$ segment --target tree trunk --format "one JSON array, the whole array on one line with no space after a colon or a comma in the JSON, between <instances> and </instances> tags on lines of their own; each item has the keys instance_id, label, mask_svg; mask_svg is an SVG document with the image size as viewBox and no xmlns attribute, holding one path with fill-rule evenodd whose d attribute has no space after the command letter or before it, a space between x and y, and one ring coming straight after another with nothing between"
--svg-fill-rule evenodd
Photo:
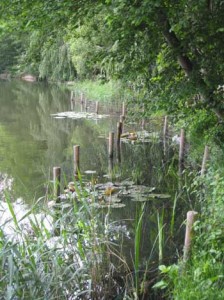
<instances>
[{"instance_id":1,"label":"tree trunk","mask_svg":"<svg viewBox=\"0 0 224 300\"><path fill-rule=\"evenodd\" d=\"M161 29L163 35L167 43L172 49L176 55L178 62L185 73L187 77L191 79L198 90L201 96L202 100L218 117L220 119L224 120L224 109L218 108L214 100L213 95L214 90L212 90L208 87L206 83L202 77L200 72L200 68L198 68L196 64L191 61L185 52L185 50L182 45L181 42L176 35L174 31L172 31L168 18L164 10L160 9L158 15L158 23Z\"/></svg>"}]
</instances>

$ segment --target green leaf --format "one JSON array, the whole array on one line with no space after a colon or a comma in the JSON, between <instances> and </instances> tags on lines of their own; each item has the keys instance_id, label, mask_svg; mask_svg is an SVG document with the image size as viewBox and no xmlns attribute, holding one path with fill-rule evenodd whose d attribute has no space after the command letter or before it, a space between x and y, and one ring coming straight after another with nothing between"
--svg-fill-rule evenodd
<instances>
[{"instance_id":1,"label":"green leaf","mask_svg":"<svg viewBox=\"0 0 224 300\"><path fill-rule=\"evenodd\" d=\"M162 280L158 282L154 285L153 286L152 288L157 289L165 289L168 285L168 283L163 280Z\"/></svg>"}]
</instances>

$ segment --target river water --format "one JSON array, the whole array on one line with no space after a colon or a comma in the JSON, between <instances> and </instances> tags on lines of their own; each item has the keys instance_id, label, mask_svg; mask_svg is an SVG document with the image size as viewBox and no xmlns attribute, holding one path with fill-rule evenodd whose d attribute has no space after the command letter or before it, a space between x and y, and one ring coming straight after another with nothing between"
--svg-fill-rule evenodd
<instances>
[{"instance_id":1,"label":"river water","mask_svg":"<svg viewBox=\"0 0 224 300\"><path fill-rule=\"evenodd\" d=\"M80 165L81 173L85 174L85 171L92 170L96 171L96 180L104 182L109 180L106 176L111 165L108 161L107 138L110 131L116 131L116 125L120 115L121 105L115 101L112 106L100 104L100 114L109 114L109 117L101 119L86 119L54 118L52 114L71 111L79 112L85 110L78 98L71 104L69 91L59 86L15 81L9 82L3 80L0 84L0 157L1 193L5 187L11 188L10 194L13 199L21 198L27 203L32 203L45 194L52 178L52 168L59 165L66 178L71 182L73 174L73 145L80 145L81 149ZM158 224L162 220L160 227L163 231L162 241L164 248L164 256L169 258L171 252L176 253L176 241L175 236L179 236L179 231L171 235L172 227L171 222L173 211L174 202L177 196L178 187L176 174L177 164L175 149L171 147L169 152L164 153L163 143L158 137L162 132L162 123L157 121L149 123L147 129L156 136L153 142L136 144L128 143L121 143L121 158L119 162L115 154L113 163L114 181L127 180L137 184L153 187L156 193L168 193L171 197L167 200L148 201L144 216L142 240L142 257L148 257L153 253L154 259L158 259L158 248L157 244L159 228ZM130 232L134 230L133 220L136 216L139 203L124 198L125 208L117 209L112 215L113 220L129 220ZM175 213L178 217L175 221L177 229L184 219L182 207L177 204ZM136 124L126 124L125 130L133 131L138 129ZM94 110L95 102L87 102L88 110ZM130 237L127 241L126 248L130 247L133 241ZM89 175L84 175L88 179Z\"/></svg>"}]
</instances>

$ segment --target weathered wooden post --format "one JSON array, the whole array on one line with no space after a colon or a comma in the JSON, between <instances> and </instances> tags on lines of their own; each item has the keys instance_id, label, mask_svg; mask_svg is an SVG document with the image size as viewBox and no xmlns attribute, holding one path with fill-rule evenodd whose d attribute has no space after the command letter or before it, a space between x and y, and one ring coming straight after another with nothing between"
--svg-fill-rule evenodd
<instances>
[{"instance_id":1,"label":"weathered wooden post","mask_svg":"<svg viewBox=\"0 0 224 300\"><path fill-rule=\"evenodd\" d=\"M209 148L206 144L204 151L203 159L201 169L201 176L202 176L204 175L206 171L206 167L209 157Z\"/></svg>"},{"instance_id":2,"label":"weathered wooden post","mask_svg":"<svg viewBox=\"0 0 224 300\"><path fill-rule=\"evenodd\" d=\"M71 100L71 111L75 110L74 109L74 102L75 101Z\"/></svg>"},{"instance_id":3,"label":"weathered wooden post","mask_svg":"<svg viewBox=\"0 0 224 300\"><path fill-rule=\"evenodd\" d=\"M108 160L108 175L111 180L112 180L113 174L113 160L114 159L110 158Z\"/></svg>"},{"instance_id":4,"label":"weathered wooden post","mask_svg":"<svg viewBox=\"0 0 224 300\"><path fill-rule=\"evenodd\" d=\"M124 115L120 115L120 122L123 123L124 123L125 117Z\"/></svg>"},{"instance_id":5,"label":"weathered wooden post","mask_svg":"<svg viewBox=\"0 0 224 300\"><path fill-rule=\"evenodd\" d=\"M188 210L187 215L186 231L185 234L184 250L183 259L185 263L188 260L191 248L192 239L193 233L193 226L196 219L198 213L195 211L189 211Z\"/></svg>"},{"instance_id":6,"label":"weathered wooden post","mask_svg":"<svg viewBox=\"0 0 224 300\"><path fill-rule=\"evenodd\" d=\"M168 135L168 117L166 116L165 115L164 120L163 135L164 139L166 139Z\"/></svg>"},{"instance_id":7,"label":"weathered wooden post","mask_svg":"<svg viewBox=\"0 0 224 300\"><path fill-rule=\"evenodd\" d=\"M73 146L74 163L74 176L77 177L79 172L80 172L80 146L78 145L74 145L76 146Z\"/></svg>"},{"instance_id":8,"label":"weathered wooden post","mask_svg":"<svg viewBox=\"0 0 224 300\"><path fill-rule=\"evenodd\" d=\"M126 115L126 111L125 102L123 100L122 107L122 116L125 116Z\"/></svg>"},{"instance_id":9,"label":"weathered wooden post","mask_svg":"<svg viewBox=\"0 0 224 300\"><path fill-rule=\"evenodd\" d=\"M83 93L81 93L81 96L80 101L83 105Z\"/></svg>"},{"instance_id":10,"label":"weathered wooden post","mask_svg":"<svg viewBox=\"0 0 224 300\"><path fill-rule=\"evenodd\" d=\"M145 119L143 118L141 122L141 127L143 131L145 128Z\"/></svg>"},{"instance_id":11,"label":"weathered wooden post","mask_svg":"<svg viewBox=\"0 0 224 300\"><path fill-rule=\"evenodd\" d=\"M118 122L117 125L117 144L119 145L120 144L120 140L122 132L122 122Z\"/></svg>"},{"instance_id":12,"label":"weathered wooden post","mask_svg":"<svg viewBox=\"0 0 224 300\"><path fill-rule=\"evenodd\" d=\"M182 174L184 167L184 161L185 145L185 134L184 129L181 129L180 136L179 154L179 175L183 175Z\"/></svg>"},{"instance_id":13,"label":"weathered wooden post","mask_svg":"<svg viewBox=\"0 0 224 300\"><path fill-rule=\"evenodd\" d=\"M53 196L57 203L58 202L60 201L60 186L61 172L61 168L59 167L54 167L53 170Z\"/></svg>"},{"instance_id":14,"label":"weathered wooden post","mask_svg":"<svg viewBox=\"0 0 224 300\"><path fill-rule=\"evenodd\" d=\"M96 101L96 105L95 112L97 115L99 112L99 103L100 102Z\"/></svg>"},{"instance_id":15,"label":"weathered wooden post","mask_svg":"<svg viewBox=\"0 0 224 300\"><path fill-rule=\"evenodd\" d=\"M117 161L120 165L121 161L121 145L120 141L117 145Z\"/></svg>"},{"instance_id":16,"label":"weathered wooden post","mask_svg":"<svg viewBox=\"0 0 224 300\"><path fill-rule=\"evenodd\" d=\"M114 132L110 132L109 135L109 158L113 158L113 154L114 142Z\"/></svg>"},{"instance_id":17,"label":"weathered wooden post","mask_svg":"<svg viewBox=\"0 0 224 300\"><path fill-rule=\"evenodd\" d=\"M70 100L72 101L74 98L74 93L75 92L71 91Z\"/></svg>"}]
</instances>

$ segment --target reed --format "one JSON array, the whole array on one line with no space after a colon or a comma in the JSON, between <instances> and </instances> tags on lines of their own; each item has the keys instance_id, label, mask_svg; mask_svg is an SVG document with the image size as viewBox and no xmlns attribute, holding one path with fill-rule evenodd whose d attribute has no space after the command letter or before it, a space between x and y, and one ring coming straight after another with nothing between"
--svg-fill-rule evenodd
<instances>
[{"instance_id":1,"label":"reed","mask_svg":"<svg viewBox=\"0 0 224 300\"><path fill-rule=\"evenodd\" d=\"M139 212L137 215L135 229L135 245L134 243L135 253L134 265L135 271L135 289L137 294L139 293L140 289L139 273L140 259L140 254L141 240L142 230L143 218L144 214L145 202L141 207Z\"/></svg>"},{"instance_id":2,"label":"reed","mask_svg":"<svg viewBox=\"0 0 224 300\"><path fill-rule=\"evenodd\" d=\"M40 217L38 210L39 205L43 206L43 199L39 200L38 204L25 211L18 217L13 203L7 197L7 206L12 218L4 224L0 231L1 236L0 251L0 263L2 267L0 271L0 299L98 299L102 299L105 294L114 296L114 288L119 292L124 290L128 297L133 298L134 282L128 274L129 281L121 285L113 279L114 272L119 273L111 262L111 257L115 257L126 274L131 273L125 258L121 254L119 246L114 239L113 227L108 220L107 214L102 222L102 213L89 203L89 198L94 204L95 200L94 194L90 194L79 175L79 179L74 182L77 196L74 200L70 195L64 204L55 201L54 208L41 207L43 212ZM140 250L140 240L143 212L143 208L136 229L136 242L135 249L136 273L138 278ZM6 229L12 225L15 229L12 237L6 234ZM60 211L59 220L55 222L55 214L60 204ZM60 233L57 237L53 233L60 223ZM55 199L53 195L48 195L48 199Z\"/></svg>"},{"instance_id":3,"label":"reed","mask_svg":"<svg viewBox=\"0 0 224 300\"><path fill-rule=\"evenodd\" d=\"M158 211L157 213L157 217L158 233L158 240L159 256L159 261L161 264L163 257L163 251L164 239L164 235L163 230L165 225L163 224L164 218L164 207L162 210L161 217Z\"/></svg>"}]
</instances>

